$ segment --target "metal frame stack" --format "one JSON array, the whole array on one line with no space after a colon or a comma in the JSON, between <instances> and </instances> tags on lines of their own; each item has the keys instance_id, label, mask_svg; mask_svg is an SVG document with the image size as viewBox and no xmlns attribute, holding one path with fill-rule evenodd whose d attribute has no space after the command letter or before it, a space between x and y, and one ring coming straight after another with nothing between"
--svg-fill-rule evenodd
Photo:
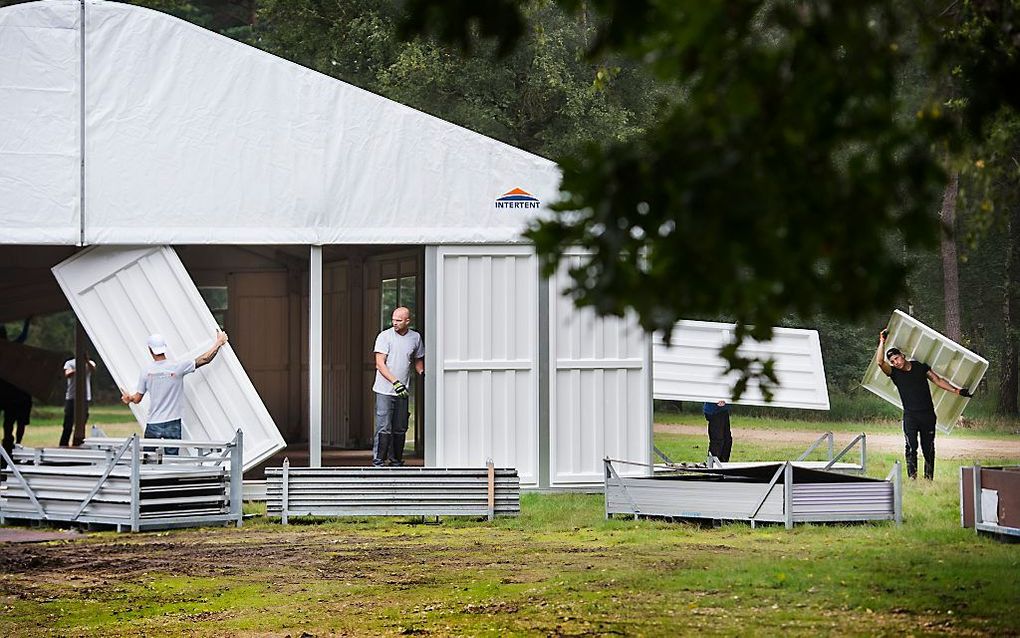
<instances>
[{"instance_id":1,"label":"metal frame stack","mask_svg":"<svg viewBox=\"0 0 1020 638\"><path fill-rule=\"evenodd\" d=\"M759 522L782 523L788 528L799 522L902 521L902 498L900 465L897 461L886 479L881 480L801 467L790 461L774 463L725 464L721 467L679 467L669 474L658 472L648 476L621 476L615 466L619 464L640 465L644 464L605 458L605 515L624 514L637 518L644 516L689 519L747 521L753 526Z\"/></svg>"},{"instance_id":2,"label":"metal frame stack","mask_svg":"<svg viewBox=\"0 0 1020 638\"><path fill-rule=\"evenodd\" d=\"M976 532L992 535L1004 540L1020 541L1020 466L1007 466L985 467L976 464L972 467L960 467L960 493L961 525L965 528L974 528Z\"/></svg>"},{"instance_id":3,"label":"metal frame stack","mask_svg":"<svg viewBox=\"0 0 1020 638\"><path fill-rule=\"evenodd\" d=\"M491 461L483 468L361 467L292 467L286 458L281 468L266 468L267 486L267 516L280 518L283 525L293 516L484 516L491 520L496 516L517 516L520 512L520 480L516 469L495 468Z\"/></svg>"},{"instance_id":4,"label":"metal frame stack","mask_svg":"<svg viewBox=\"0 0 1020 638\"><path fill-rule=\"evenodd\" d=\"M0 524L15 520L111 525L121 532L232 523L242 526L242 432L238 429L232 442L220 443L141 438L136 434L127 439L90 438L79 448L18 448L12 457L0 450L6 463L3 473L6 479L0 492ZM164 454L164 448L180 448L189 454L179 456Z\"/></svg>"}]
</instances>

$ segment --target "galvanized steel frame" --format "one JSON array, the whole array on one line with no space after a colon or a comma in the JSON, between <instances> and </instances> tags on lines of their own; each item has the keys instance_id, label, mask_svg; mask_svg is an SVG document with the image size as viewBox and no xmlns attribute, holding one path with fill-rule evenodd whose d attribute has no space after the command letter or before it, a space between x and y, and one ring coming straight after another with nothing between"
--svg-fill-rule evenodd
<instances>
[{"instance_id":1,"label":"galvanized steel frame","mask_svg":"<svg viewBox=\"0 0 1020 638\"><path fill-rule=\"evenodd\" d=\"M120 532L126 527L135 532L145 529L162 529L234 522L239 528L242 524L243 432L238 429L232 442L217 443L159 439L142 439L137 433L125 440L113 439L86 439L84 446L91 446L80 449L84 462L77 467L95 466L96 455L89 452L116 446L116 453L104 458L106 466L99 478L81 502L73 515L69 516L47 512L28 480L19 470L19 466L5 450L0 449L0 454L36 509L36 516L20 510L10 515L3 506L7 500L0 497L0 526L10 520L27 520L112 525ZM141 516L141 480L144 466L164 465L163 460L173 465L201 467L229 462L229 482L227 488L229 511L223 514L182 515L161 517L157 520L143 520ZM129 469L130 496L127 521L120 517L101 515L82 515L119 465L127 465ZM157 454L158 463L143 463L142 445L146 447L189 447L198 450L222 450L218 456L206 455L174 458ZM131 458L126 462L122 462L129 449ZM45 465L41 461L32 465ZM42 459L41 453L35 457ZM76 466L68 466L69 471Z\"/></svg>"},{"instance_id":2,"label":"galvanized steel frame","mask_svg":"<svg viewBox=\"0 0 1020 638\"><path fill-rule=\"evenodd\" d=\"M793 473L796 462L786 461L779 466L769 482L765 484L755 507L750 511L732 511L723 516L707 517L716 520L748 521L754 528L758 522L780 522L780 520L758 518L761 509L782 476L783 494L782 521L787 529L791 529L799 519L804 522L834 522L892 520L897 524L902 524L902 475L900 462L896 461L883 481L891 484L892 496L889 513L881 515L841 514L813 515L808 519L799 516L794 507L794 486ZM663 512L643 511L629 489L640 482L657 481L657 477L621 477L613 464L648 465L644 463L608 458L604 459L605 470L604 487L604 514L607 520L615 514L632 515L635 519L641 516L665 516L674 519L676 515ZM617 486L630 506L630 511L610 508L610 489ZM706 518L692 513L679 518ZM864 435L861 435L840 454L844 454ZM703 482L707 489L711 489L711 482ZM817 443L825 439L825 434ZM871 485L874 480L867 480Z\"/></svg>"}]
</instances>

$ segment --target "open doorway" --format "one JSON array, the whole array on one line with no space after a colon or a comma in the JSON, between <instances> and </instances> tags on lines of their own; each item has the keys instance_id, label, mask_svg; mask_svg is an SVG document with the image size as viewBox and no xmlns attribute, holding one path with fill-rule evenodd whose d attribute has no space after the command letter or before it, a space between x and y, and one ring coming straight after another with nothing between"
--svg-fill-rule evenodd
<instances>
[{"instance_id":1,"label":"open doorway","mask_svg":"<svg viewBox=\"0 0 1020 638\"><path fill-rule=\"evenodd\" d=\"M412 328L424 336L424 248L400 246L333 246L323 247L323 375L322 436L324 464L334 464L329 450L369 452L373 442L375 398L371 388L375 375L373 345L379 332L389 327L393 309L404 305L412 311ZM241 250L270 258L262 267L233 269L230 257L221 263L226 251L191 246L180 252L201 289L213 288L225 281L227 302L219 305L236 352L289 444L291 454L308 440L308 270L307 247L248 247ZM404 458L424 456L424 385L416 382L412 388L411 421ZM341 455L344 463L365 461L357 456Z\"/></svg>"}]
</instances>

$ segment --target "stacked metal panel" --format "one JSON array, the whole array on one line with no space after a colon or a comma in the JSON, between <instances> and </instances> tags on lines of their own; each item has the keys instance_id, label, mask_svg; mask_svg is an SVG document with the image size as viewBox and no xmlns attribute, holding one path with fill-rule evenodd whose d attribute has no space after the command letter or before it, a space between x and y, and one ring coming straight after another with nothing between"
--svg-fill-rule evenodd
<instances>
[{"instance_id":1,"label":"stacked metal panel","mask_svg":"<svg viewBox=\"0 0 1020 638\"><path fill-rule=\"evenodd\" d=\"M739 467L679 468L672 474L657 473L651 476L635 477L621 476L615 466L629 462L605 459L605 510L607 518L615 514L677 518L785 523L788 528L797 522L839 522L885 520L901 521L900 467L898 462L886 479L882 480L799 467L792 462L743 464Z\"/></svg>"},{"instance_id":2,"label":"stacked metal panel","mask_svg":"<svg viewBox=\"0 0 1020 638\"><path fill-rule=\"evenodd\" d=\"M92 442L93 447L37 450L21 449L11 458L6 456L5 480L0 493L0 523L17 520L112 525L118 530L162 529L221 523L241 523L241 463L239 439L227 444L208 444L143 440L136 435L119 443L115 452L109 444ZM204 456L165 457L159 452L143 452L141 446L189 445L221 452Z\"/></svg>"},{"instance_id":3,"label":"stacked metal panel","mask_svg":"<svg viewBox=\"0 0 1020 638\"><path fill-rule=\"evenodd\" d=\"M399 467L369 468L343 467L295 468L286 463L281 468L266 468L267 486L267 515L281 518L285 525L289 516L490 516L517 516L520 511L520 481L516 469L489 468L439 468Z\"/></svg>"}]
</instances>

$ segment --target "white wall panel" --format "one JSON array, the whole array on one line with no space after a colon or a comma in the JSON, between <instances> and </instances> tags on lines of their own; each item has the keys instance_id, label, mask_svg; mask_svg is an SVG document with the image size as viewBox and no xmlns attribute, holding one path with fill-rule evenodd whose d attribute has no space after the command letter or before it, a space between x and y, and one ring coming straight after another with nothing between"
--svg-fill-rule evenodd
<instances>
[{"instance_id":1,"label":"white wall panel","mask_svg":"<svg viewBox=\"0 0 1020 638\"><path fill-rule=\"evenodd\" d=\"M988 361L903 312L895 310L887 325L889 332L885 348L898 347L908 359L914 359L929 365L934 372L958 387L976 388L982 379L988 367ZM935 408L938 428L946 432L951 431L969 402L968 398L947 392L929 383ZM883 373L872 357L862 381L863 387L896 406L902 408L898 392L890 378Z\"/></svg>"},{"instance_id":2,"label":"white wall panel","mask_svg":"<svg viewBox=\"0 0 1020 638\"><path fill-rule=\"evenodd\" d=\"M149 334L160 333L167 339L169 359L196 358L212 345L217 324L174 251L167 247L124 248L120 247L94 247L82 251L53 268L54 275L118 386L131 392L135 391L141 370L152 361L145 342ZM228 343L211 363L188 376L185 382L185 400L182 437L193 440L229 441L238 427L244 431L243 461L246 469L254 466L285 446L284 440L232 349ZM131 406L136 418L143 425L146 421L148 402L147 396L141 404Z\"/></svg>"},{"instance_id":3,"label":"white wall panel","mask_svg":"<svg viewBox=\"0 0 1020 638\"><path fill-rule=\"evenodd\" d=\"M517 467L523 485L537 483L537 368L538 364L537 303L538 265L530 246L438 247L437 272L436 344L426 344L428 355L438 356L436 458L437 466L481 466L491 457L497 466Z\"/></svg>"},{"instance_id":4,"label":"white wall panel","mask_svg":"<svg viewBox=\"0 0 1020 638\"><path fill-rule=\"evenodd\" d=\"M550 424L550 475L553 486L603 481L603 457L650 463L651 459L651 411L649 349L648 337L633 318L600 318L590 309L577 310L570 299L561 295L568 283L568 269L578 264L582 255L569 255L550 284L551 415ZM620 471L635 474L646 473L640 466L624 465Z\"/></svg>"},{"instance_id":5,"label":"white wall panel","mask_svg":"<svg viewBox=\"0 0 1020 638\"><path fill-rule=\"evenodd\" d=\"M732 389L738 378L738 373L725 374L727 362L719 356L720 347L732 341L734 324L697 321L680 321L675 326L668 347L659 332L653 337L654 398L668 400L705 401L731 400ZM818 333L814 330L773 328L773 340L766 342L746 340L739 351L742 356L773 358L779 383L771 402L766 402L757 384L752 382L737 404L823 410L830 408Z\"/></svg>"}]
</instances>

